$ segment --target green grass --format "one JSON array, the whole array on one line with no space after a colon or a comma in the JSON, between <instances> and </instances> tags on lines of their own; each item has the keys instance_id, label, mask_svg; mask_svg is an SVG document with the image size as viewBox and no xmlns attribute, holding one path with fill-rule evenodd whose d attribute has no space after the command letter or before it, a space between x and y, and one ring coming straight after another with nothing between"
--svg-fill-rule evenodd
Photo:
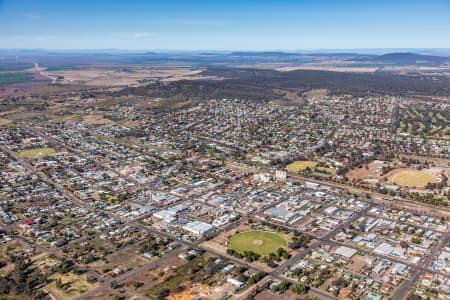
<instances>
[{"instance_id":1,"label":"green grass","mask_svg":"<svg viewBox=\"0 0 450 300\"><path fill-rule=\"evenodd\" d=\"M164 109L175 110L179 109L184 108L194 103L194 101L192 100L178 101L170 99L165 99L160 101L151 103L147 106L148 108L157 109Z\"/></svg>"},{"instance_id":2,"label":"green grass","mask_svg":"<svg viewBox=\"0 0 450 300\"><path fill-rule=\"evenodd\" d=\"M407 133L410 134L414 133L413 132L413 127L411 123L408 123Z\"/></svg>"},{"instance_id":3,"label":"green grass","mask_svg":"<svg viewBox=\"0 0 450 300\"><path fill-rule=\"evenodd\" d=\"M411 170L403 170L394 173L390 177L391 181L398 185L404 186L415 187L422 187L426 186L426 183L433 182L437 179L434 175L426 173L421 171Z\"/></svg>"},{"instance_id":4,"label":"green grass","mask_svg":"<svg viewBox=\"0 0 450 300\"><path fill-rule=\"evenodd\" d=\"M30 74L22 73L0 73L0 85L5 85L18 83L22 83L29 82L33 81L32 77Z\"/></svg>"},{"instance_id":5,"label":"green grass","mask_svg":"<svg viewBox=\"0 0 450 300\"><path fill-rule=\"evenodd\" d=\"M245 251L252 251L258 254L263 255L268 255L271 253L275 253L278 248L283 248L287 247L287 241L285 237L281 234L271 232L261 231L247 231L243 232L237 233L230 237L228 242L228 246L232 249L238 252L242 253Z\"/></svg>"},{"instance_id":6,"label":"green grass","mask_svg":"<svg viewBox=\"0 0 450 300\"><path fill-rule=\"evenodd\" d=\"M332 174L336 174L336 172L337 170L333 168L321 167L316 167L314 170L314 171L323 173Z\"/></svg>"},{"instance_id":7,"label":"green grass","mask_svg":"<svg viewBox=\"0 0 450 300\"><path fill-rule=\"evenodd\" d=\"M287 171L297 172L304 171L308 168L312 171L321 172L323 173L334 174L336 173L336 169L324 167L317 167L318 163L313 161L296 161L286 166Z\"/></svg>"},{"instance_id":8,"label":"green grass","mask_svg":"<svg viewBox=\"0 0 450 300\"><path fill-rule=\"evenodd\" d=\"M442 132L445 134L450 133L450 126L447 126Z\"/></svg>"},{"instance_id":9,"label":"green grass","mask_svg":"<svg viewBox=\"0 0 450 300\"><path fill-rule=\"evenodd\" d=\"M405 132L405 128L406 126L403 120L402 121L401 119L399 128L397 128L397 133Z\"/></svg>"},{"instance_id":10,"label":"green grass","mask_svg":"<svg viewBox=\"0 0 450 300\"><path fill-rule=\"evenodd\" d=\"M308 167L312 170L316 167L318 163L313 161L296 161L286 166L286 169L289 171L297 172L306 170Z\"/></svg>"},{"instance_id":11,"label":"green grass","mask_svg":"<svg viewBox=\"0 0 450 300\"><path fill-rule=\"evenodd\" d=\"M34 158L40 156L46 156L51 155L55 153L55 149L51 148L36 148L34 149L29 149L21 151L18 154L19 157L24 158Z\"/></svg>"},{"instance_id":12,"label":"green grass","mask_svg":"<svg viewBox=\"0 0 450 300\"><path fill-rule=\"evenodd\" d=\"M443 115L442 115L439 111L436 115L438 119L445 121L446 121L446 120Z\"/></svg>"},{"instance_id":13,"label":"green grass","mask_svg":"<svg viewBox=\"0 0 450 300\"><path fill-rule=\"evenodd\" d=\"M419 121L419 126L418 133L422 133L426 127L424 123L420 122Z\"/></svg>"}]
</instances>

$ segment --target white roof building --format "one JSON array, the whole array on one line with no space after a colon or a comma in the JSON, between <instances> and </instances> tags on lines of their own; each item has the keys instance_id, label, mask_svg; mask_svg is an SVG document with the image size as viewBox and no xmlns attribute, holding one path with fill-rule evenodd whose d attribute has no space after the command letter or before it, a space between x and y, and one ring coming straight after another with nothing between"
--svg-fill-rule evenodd
<instances>
[{"instance_id":1,"label":"white roof building","mask_svg":"<svg viewBox=\"0 0 450 300\"><path fill-rule=\"evenodd\" d=\"M227 282L232 284L233 285L234 285L239 288L243 286L244 284L244 283L233 278L229 277L227 278Z\"/></svg>"},{"instance_id":2,"label":"white roof building","mask_svg":"<svg viewBox=\"0 0 450 300\"><path fill-rule=\"evenodd\" d=\"M358 251L354 249L345 246L341 246L336 249L335 254L337 254L346 258L349 259L357 253Z\"/></svg>"},{"instance_id":3,"label":"white roof building","mask_svg":"<svg viewBox=\"0 0 450 300\"><path fill-rule=\"evenodd\" d=\"M183 229L192 233L196 235L203 235L208 233L214 230L214 226L211 225L207 223L199 221L191 221L193 222L189 222L182 227Z\"/></svg>"}]
</instances>

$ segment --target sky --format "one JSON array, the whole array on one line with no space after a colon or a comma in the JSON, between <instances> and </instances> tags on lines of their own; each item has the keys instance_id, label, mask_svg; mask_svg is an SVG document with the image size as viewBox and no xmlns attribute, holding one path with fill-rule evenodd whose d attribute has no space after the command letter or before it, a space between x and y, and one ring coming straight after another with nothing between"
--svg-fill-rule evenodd
<instances>
[{"instance_id":1,"label":"sky","mask_svg":"<svg viewBox=\"0 0 450 300\"><path fill-rule=\"evenodd\" d=\"M393 48L450 48L450 0L298 0L294 1L286 0L207 0L166 0L162 1L142 0L0 0L0 48L51 49L117 49L140 50L252 50L256 51L271 50Z\"/></svg>"}]
</instances>

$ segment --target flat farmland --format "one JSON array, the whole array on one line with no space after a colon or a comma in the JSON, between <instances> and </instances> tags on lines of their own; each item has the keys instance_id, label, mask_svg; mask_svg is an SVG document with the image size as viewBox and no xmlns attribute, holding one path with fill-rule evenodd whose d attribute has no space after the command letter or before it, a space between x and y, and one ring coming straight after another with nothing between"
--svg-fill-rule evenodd
<instances>
[{"instance_id":1,"label":"flat farmland","mask_svg":"<svg viewBox=\"0 0 450 300\"><path fill-rule=\"evenodd\" d=\"M185 69L181 68L177 69L134 69L122 68L120 69L96 69L74 70L59 70L51 71L47 70L40 73L42 75L50 79L55 83L58 82L64 84L80 84L90 86L113 86L138 85L151 80L159 80L170 81L196 79L194 76L201 72L201 70Z\"/></svg>"}]
</instances>

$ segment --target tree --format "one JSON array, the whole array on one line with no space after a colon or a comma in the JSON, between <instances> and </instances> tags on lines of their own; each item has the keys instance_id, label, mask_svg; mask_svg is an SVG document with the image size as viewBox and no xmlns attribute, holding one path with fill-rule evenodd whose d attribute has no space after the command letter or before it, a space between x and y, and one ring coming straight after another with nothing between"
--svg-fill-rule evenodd
<instances>
[{"instance_id":1,"label":"tree","mask_svg":"<svg viewBox=\"0 0 450 300\"><path fill-rule=\"evenodd\" d=\"M8 281L5 277L1 277L0 280L0 294L8 294L10 289Z\"/></svg>"},{"instance_id":2,"label":"tree","mask_svg":"<svg viewBox=\"0 0 450 300\"><path fill-rule=\"evenodd\" d=\"M306 294L310 288L307 286L303 283L298 283L291 288L294 293L299 294Z\"/></svg>"},{"instance_id":3,"label":"tree","mask_svg":"<svg viewBox=\"0 0 450 300\"><path fill-rule=\"evenodd\" d=\"M0 294L7 294L11 292L17 294L23 294L33 299L36 299L40 297L37 293L38 289L46 280L46 278L38 268L32 268L31 262L25 262L22 258L18 258L14 257L11 261L14 261L16 267L4 277L0 278Z\"/></svg>"},{"instance_id":4,"label":"tree","mask_svg":"<svg viewBox=\"0 0 450 300\"><path fill-rule=\"evenodd\" d=\"M59 289L61 289L63 286L61 278L58 278L55 283L56 287Z\"/></svg>"},{"instance_id":5,"label":"tree","mask_svg":"<svg viewBox=\"0 0 450 300\"><path fill-rule=\"evenodd\" d=\"M409 294L406 299L409 300L420 300L421 298L420 296L413 294Z\"/></svg>"},{"instance_id":6,"label":"tree","mask_svg":"<svg viewBox=\"0 0 450 300\"><path fill-rule=\"evenodd\" d=\"M282 293L288 289L290 285L291 284L287 281L283 280L284 281L281 281L277 288L278 291Z\"/></svg>"},{"instance_id":7,"label":"tree","mask_svg":"<svg viewBox=\"0 0 450 300\"><path fill-rule=\"evenodd\" d=\"M414 243L417 244L421 244L422 242L422 240L418 237L414 237L410 240Z\"/></svg>"},{"instance_id":8,"label":"tree","mask_svg":"<svg viewBox=\"0 0 450 300\"><path fill-rule=\"evenodd\" d=\"M277 249L277 254L280 258L282 256L285 251L284 249L280 247L280 248Z\"/></svg>"},{"instance_id":9,"label":"tree","mask_svg":"<svg viewBox=\"0 0 450 300\"><path fill-rule=\"evenodd\" d=\"M164 300L169 296L170 292L171 291L167 288L162 289L159 293L158 298L160 300Z\"/></svg>"}]
</instances>

